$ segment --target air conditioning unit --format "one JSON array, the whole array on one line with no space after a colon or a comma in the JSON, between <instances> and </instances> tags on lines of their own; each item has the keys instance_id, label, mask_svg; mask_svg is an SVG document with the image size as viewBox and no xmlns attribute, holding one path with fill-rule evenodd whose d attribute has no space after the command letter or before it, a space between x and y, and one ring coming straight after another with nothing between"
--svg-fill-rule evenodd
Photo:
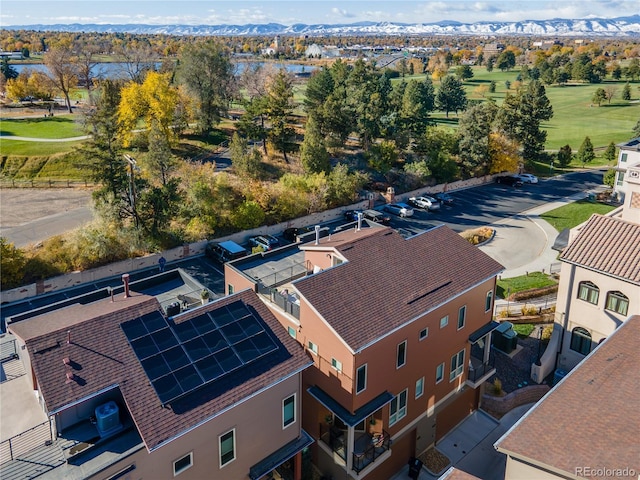
<instances>
[{"instance_id":1,"label":"air conditioning unit","mask_svg":"<svg viewBox=\"0 0 640 480\"><path fill-rule=\"evenodd\" d=\"M123 428L119 418L119 407L114 401L110 401L99 406L95 410L96 426L99 434L102 437L108 436L119 431Z\"/></svg>"}]
</instances>

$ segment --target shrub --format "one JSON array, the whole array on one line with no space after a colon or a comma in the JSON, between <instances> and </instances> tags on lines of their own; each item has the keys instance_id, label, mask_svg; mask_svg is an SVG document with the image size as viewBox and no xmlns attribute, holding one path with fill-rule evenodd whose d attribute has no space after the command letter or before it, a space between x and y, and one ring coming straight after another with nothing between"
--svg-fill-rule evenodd
<instances>
[{"instance_id":1,"label":"shrub","mask_svg":"<svg viewBox=\"0 0 640 480\"><path fill-rule=\"evenodd\" d=\"M521 309L522 315L528 316L537 315L539 311L537 307L533 306L529 306L525 304L526 305L523 305Z\"/></svg>"},{"instance_id":2,"label":"shrub","mask_svg":"<svg viewBox=\"0 0 640 480\"><path fill-rule=\"evenodd\" d=\"M543 328L541 339L543 341L549 341L552 335L553 329L553 325L548 325Z\"/></svg>"},{"instance_id":3,"label":"shrub","mask_svg":"<svg viewBox=\"0 0 640 480\"><path fill-rule=\"evenodd\" d=\"M492 388L495 395L501 395L503 391L502 389L502 385L501 381L497 378L495 378L493 382Z\"/></svg>"}]
</instances>

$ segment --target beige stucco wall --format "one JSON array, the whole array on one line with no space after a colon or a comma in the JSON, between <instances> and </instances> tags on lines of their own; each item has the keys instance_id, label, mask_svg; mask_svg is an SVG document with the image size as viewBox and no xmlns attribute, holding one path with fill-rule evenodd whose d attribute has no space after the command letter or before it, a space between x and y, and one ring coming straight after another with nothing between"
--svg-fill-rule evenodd
<instances>
[{"instance_id":1,"label":"beige stucco wall","mask_svg":"<svg viewBox=\"0 0 640 480\"><path fill-rule=\"evenodd\" d=\"M640 310L640 288L630 283L589 270L563 262L561 270L556 316L555 321L565 327L565 333L558 362L558 367L567 370L571 369L585 357L581 354L570 349L571 333L575 327L583 327L591 333L593 350L601 340L608 337L628 316ZM628 315L624 316L605 309L607 292L618 291L629 297L629 304ZM589 281L595 284L600 290L597 306L578 298L579 286L582 281Z\"/></svg>"},{"instance_id":2,"label":"beige stucco wall","mask_svg":"<svg viewBox=\"0 0 640 480\"><path fill-rule=\"evenodd\" d=\"M172 441L149 454L146 448L91 478L105 479L134 462L137 468L129 475L131 479L159 480L166 479L173 479L173 462L193 451L193 466L175 477L181 480L222 479L247 479L250 467L257 463L279 448L298 437L300 433L301 423L300 374L285 380L257 396L237 406L188 433ZM220 469L219 463L219 436L231 430L235 428L236 459ZM296 393L296 422L283 429L282 424L282 400Z\"/></svg>"},{"instance_id":3,"label":"beige stucco wall","mask_svg":"<svg viewBox=\"0 0 640 480\"><path fill-rule=\"evenodd\" d=\"M556 475L544 470L536 468L532 466L519 461L507 455L507 460L504 480L530 480L534 479L539 480L554 480L567 478Z\"/></svg>"}]
</instances>

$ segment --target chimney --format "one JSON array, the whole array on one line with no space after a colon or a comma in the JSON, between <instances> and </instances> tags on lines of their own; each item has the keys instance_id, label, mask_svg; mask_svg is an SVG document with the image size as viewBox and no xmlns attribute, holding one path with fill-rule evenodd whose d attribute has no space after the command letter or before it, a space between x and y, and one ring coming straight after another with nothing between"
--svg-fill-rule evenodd
<instances>
[{"instance_id":1,"label":"chimney","mask_svg":"<svg viewBox=\"0 0 640 480\"><path fill-rule=\"evenodd\" d=\"M122 279L124 283L124 298L128 298L130 296L129 287L129 276L131 276L127 273L126 273L122 275Z\"/></svg>"},{"instance_id":2,"label":"chimney","mask_svg":"<svg viewBox=\"0 0 640 480\"><path fill-rule=\"evenodd\" d=\"M72 372L67 372L66 375L66 379L65 383L68 384L72 383L75 379L74 373Z\"/></svg>"},{"instance_id":3,"label":"chimney","mask_svg":"<svg viewBox=\"0 0 640 480\"><path fill-rule=\"evenodd\" d=\"M362 212L358 212L357 215L357 231L359 231L361 230L363 214Z\"/></svg>"},{"instance_id":4,"label":"chimney","mask_svg":"<svg viewBox=\"0 0 640 480\"><path fill-rule=\"evenodd\" d=\"M63 360L63 364L68 366L69 364L70 366L70 358L68 357L64 357Z\"/></svg>"},{"instance_id":5,"label":"chimney","mask_svg":"<svg viewBox=\"0 0 640 480\"><path fill-rule=\"evenodd\" d=\"M317 245L319 244L320 236L320 227L319 225L315 225L315 245Z\"/></svg>"}]
</instances>

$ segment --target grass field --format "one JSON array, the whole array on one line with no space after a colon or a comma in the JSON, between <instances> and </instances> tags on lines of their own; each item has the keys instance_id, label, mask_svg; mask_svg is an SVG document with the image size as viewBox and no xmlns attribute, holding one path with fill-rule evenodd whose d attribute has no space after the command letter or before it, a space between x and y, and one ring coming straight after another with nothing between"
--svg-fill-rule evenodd
<instances>
[{"instance_id":1,"label":"grass field","mask_svg":"<svg viewBox=\"0 0 640 480\"><path fill-rule=\"evenodd\" d=\"M1 153L4 156L10 155L21 156L45 156L64 152L68 152L78 147L83 143L82 141L68 142L39 142L8 140L1 140Z\"/></svg>"},{"instance_id":2,"label":"grass field","mask_svg":"<svg viewBox=\"0 0 640 480\"><path fill-rule=\"evenodd\" d=\"M496 296L500 298L505 298L509 295L515 293L531 289L551 286L557 284L557 281L556 281L545 274L540 272L532 272L531 274L505 279L501 279L497 281Z\"/></svg>"},{"instance_id":3,"label":"grass field","mask_svg":"<svg viewBox=\"0 0 640 480\"><path fill-rule=\"evenodd\" d=\"M52 139L76 137L84 135L81 125L77 121L79 117L76 115L58 115L53 117L39 117L20 119L4 119L0 120L0 135L5 136L17 136Z\"/></svg>"},{"instance_id":4,"label":"grass field","mask_svg":"<svg viewBox=\"0 0 640 480\"><path fill-rule=\"evenodd\" d=\"M593 213L606 214L615 208L614 206L598 203L593 203L586 200L574 202L542 214L541 217L560 232L566 228L572 228L588 220Z\"/></svg>"}]
</instances>

